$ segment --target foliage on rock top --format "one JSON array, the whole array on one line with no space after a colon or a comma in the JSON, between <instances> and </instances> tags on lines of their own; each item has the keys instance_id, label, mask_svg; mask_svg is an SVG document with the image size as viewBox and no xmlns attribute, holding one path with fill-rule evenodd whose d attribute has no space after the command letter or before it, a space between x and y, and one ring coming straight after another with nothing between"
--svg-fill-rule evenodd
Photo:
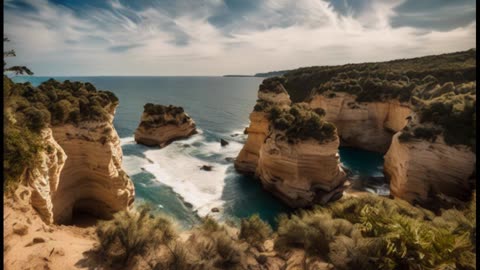
<instances>
[{"instance_id":1,"label":"foliage on rock top","mask_svg":"<svg viewBox=\"0 0 480 270\"><path fill-rule=\"evenodd\" d=\"M293 105L288 109L282 109L276 106L272 106L269 111L269 119L274 129L278 130L284 133L289 143L295 143L301 140L312 138L321 143L324 143L336 139L336 129L334 125L323 120L325 113L324 109L318 109L312 110L306 104L298 103Z\"/></svg>"},{"instance_id":2,"label":"foliage on rock top","mask_svg":"<svg viewBox=\"0 0 480 270\"><path fill-rule=\"evenodd\" d=\"M364 101L376 101L384 99L399 98L408 101L409 91L415 86L423 83L424 79L433 80L441 84L448 82L457 84L476 80L476 50L472 49L465 51L406 59L401 59L383 62L371 63L350 64L335 66L317 66L300 68L287 72L281 77L267 79L273 81L281 81L291 98L293 102L301 102L310 97L313 93L328 90L344 91L357 94Z\"/></svg>"},{"instance_id":3,"label":"foliage on rock top","mask_svg":"<svg viewBox=\"0 0 480 270\"><path fill-rule=\"evenodd\" d=\"M170 105L166 106L157 104L148 103L144 105L144 115L149 116L141 120L140 126L147 128L156 127L166 125L178 125L186 123L191 119L184 111L183 107L181 107Z\"/></svg>"},{"instance_id":4,"label":"foliage on rock top","mask_svg":"<svg viewBox=\"0 0 480 270\"><path fill-rule=\"evenodd\" d=\"M285 88L293 102L300 102L308 100L315 94L326 94L330 97L334 97L336 92L345 92L356 96L356 102L374 102L394 99L409 103L420 118L420 123L430 123L436 125L436 129L427 131L430 127L417 130L416 135L412 133L403 135L402 138L413 137L432 140L442 132L448 145L462 144L475 147L476 143L475 132L476 72L476 50L472 49L467 51L374 63L349 64L338 66L324 66L300 68L287 72L281 77L267 78L262 85L282 84ZM265 110L269 105L258 101L255 110L260 111Z\"/></svg>"}]
</instances>

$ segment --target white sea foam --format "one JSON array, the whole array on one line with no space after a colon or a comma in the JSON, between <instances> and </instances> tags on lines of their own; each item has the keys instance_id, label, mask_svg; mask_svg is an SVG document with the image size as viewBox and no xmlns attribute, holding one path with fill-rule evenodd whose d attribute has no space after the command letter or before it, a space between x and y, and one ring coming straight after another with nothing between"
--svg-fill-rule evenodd
<instances>
[{"instance_id":1,"label":"white sea foam","mask_svg":"<svg viewBox=\"0 0 480 270\"><path fill-rule=\"evenodd\" d=\"M130 137L120 138L120 142L121 146L128 144L134 144L135 142L133 135L132 137Z\"/></svg>"},{"instance_id":2,"label":"white sea foam","mask_svg":"<svg viewBox=\"0 0 480 270\"><path fill-rule=\"evenodd\" d=\"M190 203L200 216L206 216L211 210L211 208L220 206L224 203L221 199L227 173L227 168L233 164L225 164L225 157L236 157L242 146L241 142L229 141L229 145L222 147L220 142L207 142L205 138L200 131L199 133L185 140L176 141L164 148L160 149L149 149L143 152L145 158L132 155L125 155L123 164L125 169L129 175L140 173L142 169L154 175L156 180L172 188L174 192L180 195L184 201ZM206 171L199 169L204 165L209 165L213 166L212 171ZM132 143L133 138L125 138L121 140L123 145ZM201 159L208 159L209 161Z\"/></svg>"}]
</instances>

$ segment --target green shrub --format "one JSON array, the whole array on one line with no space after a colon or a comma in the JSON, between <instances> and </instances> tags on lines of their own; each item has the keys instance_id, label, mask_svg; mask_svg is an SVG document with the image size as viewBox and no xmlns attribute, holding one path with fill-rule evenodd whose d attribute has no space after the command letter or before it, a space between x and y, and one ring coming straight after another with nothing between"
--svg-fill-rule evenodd
<instances>
[{"instance_id":1,"label":"green shrub","mask_svg":"<svg viewBox=\"0 0 480 270\"><path fill-rule=\"evenodd\" d=\"M145 120L140 123L140 125L146 128L156 127L164 125L179 125L187 122L190 118L186 113L185 115L184 109L181 107L172 106L172 105L167 106L149 103L144 105L144 114L152 116L149 120Z\"/></svg>"},{"instance_id":2,"label":"green shrub","mask_svg":"<svg viewBox=\"0 0 480 270\"><path fill-rule=\"evenodd\" d=\"M269 119L272 123L274 128L281 131L285 131L285 134L290 141L295 142L299 140L304 140L309 138L313 138L321 143L334 139L336 135L336 129L333 124L323 121L322 118L325 113L323 109L318 109L312 110L306 106L298 103L291 106L289 110L282 110L276 106L270 108L269 115ZM316 113L324 114L320 116Z\"/></svg>"},{"instance_id":3,"label":"green shrub","mask_svg":"<svg viewBox=\"0 0 480 270\"><path fill-rule=\"evenodd\" d=\"M24 110L23 109L24 116L25 114L26 124L28 128L35 132L40 132L41 129L46 128L50 121L50 114L48 110L44 109L38 109L34 107L29 107Z\"/></svg>"},{"instance_id":4,"label":"green shrub","mask_svg":"<svg viewBox=\"0 0 480 270\"><path fill-rule=\"evenodd\" d=\"M271 235L272 231L270 225L265 222L260 218L258 214L254 214L248 218L242 219L241 224L239 238L244 240L251 245L257 245L262 244Z\"/></svg>"},{"instance_id":5,"label":"green shrub","mask_svg":"<svg viewBox=\"0 0 480 270\"><path fill-rule=\"evenodd\" d=\"M70 111L70 107L71 109L72 105L68 100L62 99L53 105L52 112L52 124L58 124L65 123L69 117Z\"/></svg>"},{"instance_id":6,"label":"green shrub","mask_svg":"<svg viewBox=\"0 0 480 270\"><path fill-rule=\"evenodd\" d=\"M153 214L151 206L143 205L138 208L138 211L122 211L115 214L112 220L100 222L96 230L100 245L98 250L106 259L124 266L135 256L145 256L148 252L156 249L161 245L166 245L175 240L177 236L173 223L170 219L158 214Z\"/></svg>"},{"instance_id":7,"label":"green shrub","mask_svg":"<svg viewBox=\"0 0 480 270\"><path fill-rule=\"evenodd\" d=\"M475 269L475 243L474 236L476 227L474 214L475 208L475 197L468 208L463 211L452 209L444 211L438 216L427 210L415 207L404 201L384 198L368 195L346 198L331 204L327 207L317 207L310 211L302 211L289 217L284 216L280 218L275 247L280 252L294 247L303 249L311 256L319 256L329 260L337 269L437 269L448 266L452 269Z\"/></svg>"},{"instance_id":8,"label":"green shrub","mask_svg":"<svg viewBox=\"0 0 480 270\"><path fill-rule=\"evenodd\" d=\"M4 182L4 191L8 189L14 189L22 174L27 170L35 165L38 158L38 154L43 148L41 137L38 133L34 133L27 129L9 126L5 126L4 129L4 158L3 162Z\"/></svg>"}]
</instances>

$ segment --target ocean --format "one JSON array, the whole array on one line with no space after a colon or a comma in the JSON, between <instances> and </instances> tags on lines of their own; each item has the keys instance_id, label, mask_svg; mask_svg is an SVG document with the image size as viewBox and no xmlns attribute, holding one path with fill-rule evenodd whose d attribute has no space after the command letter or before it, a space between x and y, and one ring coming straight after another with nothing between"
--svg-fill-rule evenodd
<instances>
[{"instance_id":1,"label":"ocean","mask_svg":"<svg viewBox=\"0 0 480 270\"><path fill-rule=\"evenodd\" d=\"M201 216L211 215L220 220L230 220L236 222L241 218L257 213L260 217L274 226L277 215L281 213L288 213L292 211L269 193L263 190L258 180L238 174L229 158L235 158L246 141L243 131L249 124L248 118L257 98L257 89L263 78L249 77L97 77L53 77L61 82L65 80L91 82L99 89L111 91L116 94L120 102L115 115L114 125L121 139L123 154L123 167L135 183L136 203L148 202L156 206L159 210L176 218L184 228L188 228L197 222ZM185 140L176 141L162 149L143 146L135 143L133 137L134 130L138 126L145 102L181 106L196 122L199 133ZM340 161L352 172L355 185L364 190L383 195L388 195L388 185L380 180L383 175L383 156L377 153L348 148L340 148ZM34 77L21 76L12 78L16 82L30 82L35 86L51 77ZM202 165L213 165L212 171L199 170ZM230 143L223 148L220 144L221 137ZM220 213L211 213L213 207L221 209Z\"/></svg>"}]
</instances>

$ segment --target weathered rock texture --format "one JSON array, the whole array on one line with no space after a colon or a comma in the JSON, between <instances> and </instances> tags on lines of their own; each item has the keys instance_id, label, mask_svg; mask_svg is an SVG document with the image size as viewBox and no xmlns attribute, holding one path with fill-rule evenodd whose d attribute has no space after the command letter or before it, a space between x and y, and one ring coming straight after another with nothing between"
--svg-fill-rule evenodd
<instances>
[{"instance_id":1,"label":"weathered rock texture","mask_svg":"<svg viewBox=\"0 0 480 270\"><path fill-rule=\"evenodd\" d=\"M355 101L356 97L350 94L341 92L337 92L330 98L328 93L313 96L309 103L313 109L318 108L324 109L326 113L325 120L334 124L341 139L342 145L354 147L377 152L386 153L390 145L391 139L394 133L399 131L404 128L407 123L407 117L413 113L408 104L403 104L398 101L392 100L381 102L374 102L360 103Z\"/></svg>"},{"instance_id":2,"label":"weathered rock texture","mask_svg":"<svg viewBox=\"0 0 480 270\"><path fill-rule=\"evenodd\" d=\"M465 146L448 146L444 141L442 136L437 137L436 142L429 142L424 140L412 139L402 142L399 138L402 132L398 132L392 139L392 143L385 157L384 171L386 175L390 180L390 190L392 195L406 200L412 203L429 204L438 201L437 194L443 194L457 199L468 200L472 192L472 187L470 186L469 179L475 169L476 155Z\"/></svg>"},{"instance_id":3,"label":"weathered rock texture","mask_svg":"<svg viewBox=\"0 0 480 270\"><path fill-rule=\"evenodd\" d=\"M333 141L326 143L320 144L314 139L305 140L300 143L294 144L289 144L283 135L274 130L269 135L260 149L257 169L256 174L261 180L264 187L272 192L292 207L302 207L316 203L324 204L335 197L340 198L346 174L339 166L339 157L338 152L339 142L338 137Z\"/></svg>"},{"instance_id":4,"label":"weathered rock texture","mask_svg":"<svg viewBox=\"0 0 480 270\"><path fill-rule=\"evenodd\" d=\"M32 206L37 210L39 214L46 223L50 224L54 222L52 196L57 190L60 180L60 175L65 163L67 157L64 151L53 137L51 129L47 128L42 131L42 136L46 150L40 153L39 161L39 165L25 175L27 182L32 189L30 198Z\"/></svg>"},{"instance_id":5,"label":"weathered rock texture","mask_svg":"<svg viewBox=\"0 0 480 270\"><path fill-rule=\"evenodd\" d=\"M324 203L336 197L340 197L343 190L343 185L345 181L345 173L340 167L338 151L339 139L335 134L335 139L325 143L320 143L313 139L303 140L297 143L289 143L284 133L275 129L268 119L268 114L263 107L268 106L277 106L281 108L288 108L291 103L287 92L278 90L270 92L260 90L258 96L259 100L254 110L250 115L250 123L247 141L235 161L235 167L240 173L253 174L261 180L263 186L292 207L301 207L317 203Z\"/></svg>"},{"instance_id":6,"label":"weathered rock texture","mask_svg":"<svg viewBox=\"0 0 480 270\"><path fill-rule=\"evenodd\" d=\"M107 218L117 211L126 209L134 202L134 187L128 176L121 167L122 155L119 138L113 126L113 111L107 121L81 122L76 126L68 124L45 129L42 132L46 147L40 156L39 165L25 174L32 190L31 197L31 204L38 211L41 218L48 224L53 223L66 224L70 223L74 211L84 212L100 218Z\"/></svg>"},{"instance_id":7,"label":"weathered rock texture","mask_svg":"<svg viewBox=\"0 0 480 270\"><path fill-rule=\"evenodd\" d=\"M122 152L118 135L115 130L111 121L107 122L97 122L83 123L76 127L69 125L53 128L54 136L67 155L67 159L60 177L61 181L53 198L54 206L54 216L57 223L69 222L72 216L72 211L85 212L99 217L108 218L115 212L125 209L134 202L134 188L132 182L122 168Z\"/></svg>"},{"instance_id":8,"label":"weathered rock texture","mask_svg":"<svg viewBox=\"0 0 480 270\"><path fill-rule=\"evenodd\" d=\"M235 167L237 171L247 174L255 174L258 162L260 150L265 141L265 140L269 133L270 123L268 119L268 113L262 110L254 110L250 115L250 124L245 133L248 134L247 140L235 161ZM281 107L288 107L291 103L290 98L282 86L283 90L278 93L258 91L258 96L259 100Z\"/></svg>"},{"instance_id":9,"label":"weathered rock texture","mask_svg":"<svg viewBox=\"0 0 480 270\"><path fill-rule=\"evenodd\" d=\"M163 147L171 143L172 141L185 138L197 133L195 121L184 112L182 108L170 106L168 107L160 105L153 105L158 106L165 108L165 109L158 113L150 113L145 110L141 117L141 121L135 132L134 137L136 142L148 146L156 146Z\"/></svg>"}]
</instances>

